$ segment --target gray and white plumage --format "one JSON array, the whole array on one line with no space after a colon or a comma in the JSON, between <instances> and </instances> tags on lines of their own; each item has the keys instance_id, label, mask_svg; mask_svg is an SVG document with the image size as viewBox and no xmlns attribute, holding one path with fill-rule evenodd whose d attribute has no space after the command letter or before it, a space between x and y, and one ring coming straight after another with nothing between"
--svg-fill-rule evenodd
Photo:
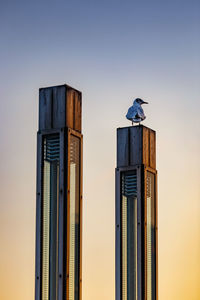
<instances>
[{"instance_id":1,"label":"gray and white plumage","mask_svg":"<svg viewBox=\"0 0 200 300\"><path fill-rule=\"evenodd\" d=\"M128 110L127 115L126 113L126 118L131 121L133 126L133 123L139 123L145 119L146 117L144 113L143 108L140 106L143 104L148 104L148 102L146 102L139 98L136 98L133 103L133 104Z\"/></svg>"}]
</instances>

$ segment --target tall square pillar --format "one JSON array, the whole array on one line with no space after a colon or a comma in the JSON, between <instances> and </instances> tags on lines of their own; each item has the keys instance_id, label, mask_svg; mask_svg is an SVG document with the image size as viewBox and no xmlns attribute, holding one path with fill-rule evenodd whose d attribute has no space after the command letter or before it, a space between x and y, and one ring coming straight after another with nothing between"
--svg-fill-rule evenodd
<instances>
[{"instance_id":1,"label":"tall square pillar","mask_svg":"<svg viewBox=\"0 0 200 300\"><path fill-rule=\"evenodd\" d=\"M116 242L115 246L116 250L116 300L158 300L158 286L157 282L158 274L158 260L157 262L158 253L157 246L158 242L157 229L157 182L156 159L156 134L153 130L142 125L117 129L117 156L116 179Z\"/></svg>"},{"instance_id":2,"label":"tall square pillar","mask_svg":"<svg viewBox=\"0 0 200 300\"><path fill-rule=\"evenodd\" d=\"M36 209L36 260L35 283L35 300L81 300L82 294L82 144L81 121L81 92L67 85L43 88L39 90L39 128L37 136L37 186Z\"/></svg>"}]
</instances>

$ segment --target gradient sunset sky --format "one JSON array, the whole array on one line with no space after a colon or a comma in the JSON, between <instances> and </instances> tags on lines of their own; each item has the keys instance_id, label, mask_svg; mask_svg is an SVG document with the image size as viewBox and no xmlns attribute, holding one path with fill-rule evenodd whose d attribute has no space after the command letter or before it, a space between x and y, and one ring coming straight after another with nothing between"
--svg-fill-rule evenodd
<instances>
[{"instance_id":1,"label":"gradient sunset sky","mask_svg":"<svg viewBox=\"0 0 200 300\"><path fill-rule=\"evenodd\" d=\"M157 134L158 204L159 240L159 300L200 300L200 90L200 1L191 0L141 1L96 0L52 1L8 1L0 2L0 157L0 300L25 300L34 299L35 227L36 135L38 123L38 89L41 87L67 83L83 92L84 174L83 239L83 300L114 300L115 295L114 280L115 229L114 208L115 199L114 174L116 155L116 128L130 125L125 115L134 98L140 97L149 102L145 108L146 118L144 125L156 130Z\"/></svg>"}]
</instances>

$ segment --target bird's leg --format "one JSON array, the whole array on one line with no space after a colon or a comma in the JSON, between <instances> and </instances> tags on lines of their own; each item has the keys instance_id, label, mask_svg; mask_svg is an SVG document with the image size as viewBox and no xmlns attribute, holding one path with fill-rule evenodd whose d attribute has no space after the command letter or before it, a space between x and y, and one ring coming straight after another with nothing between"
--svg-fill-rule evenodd
<instances>
[{"instance_id":1,"label":"bird's leg","mask_svg":"<svg viewBox=\"0 0 200 300\"><path fill-rule=\"evenodd\" d=\"M133 125L133 120L132 122L132 127Z\"/></svg>"}]
</instances>

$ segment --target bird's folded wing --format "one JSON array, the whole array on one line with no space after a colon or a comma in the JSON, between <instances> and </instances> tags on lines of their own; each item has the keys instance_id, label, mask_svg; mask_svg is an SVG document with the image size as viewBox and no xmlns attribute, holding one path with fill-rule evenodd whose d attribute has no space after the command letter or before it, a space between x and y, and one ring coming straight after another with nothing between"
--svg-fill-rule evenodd
<instances>
[{"instance_id":1,"label":"bird's folded wing","mask_svg":"<svg viewBox=\"0 0 200 300\"><path fill-rule=\"evenodd\" d=\"M134 118L134 117L137 112L136 110L133 106L129 108L126 116L129 120L130 119Z\"/></svg>"},{"instance_id":2,"label":"bird's folded wing","mask_svg":"<svg viewBox=\"0 0 200 300\"><path fill-rule=\"evenodd\" d=\"M140 118L143 119L145 118L144 112L142 108L143 107L138 107L137 109L137 113Z\"/></svg>"}]
</instances>

